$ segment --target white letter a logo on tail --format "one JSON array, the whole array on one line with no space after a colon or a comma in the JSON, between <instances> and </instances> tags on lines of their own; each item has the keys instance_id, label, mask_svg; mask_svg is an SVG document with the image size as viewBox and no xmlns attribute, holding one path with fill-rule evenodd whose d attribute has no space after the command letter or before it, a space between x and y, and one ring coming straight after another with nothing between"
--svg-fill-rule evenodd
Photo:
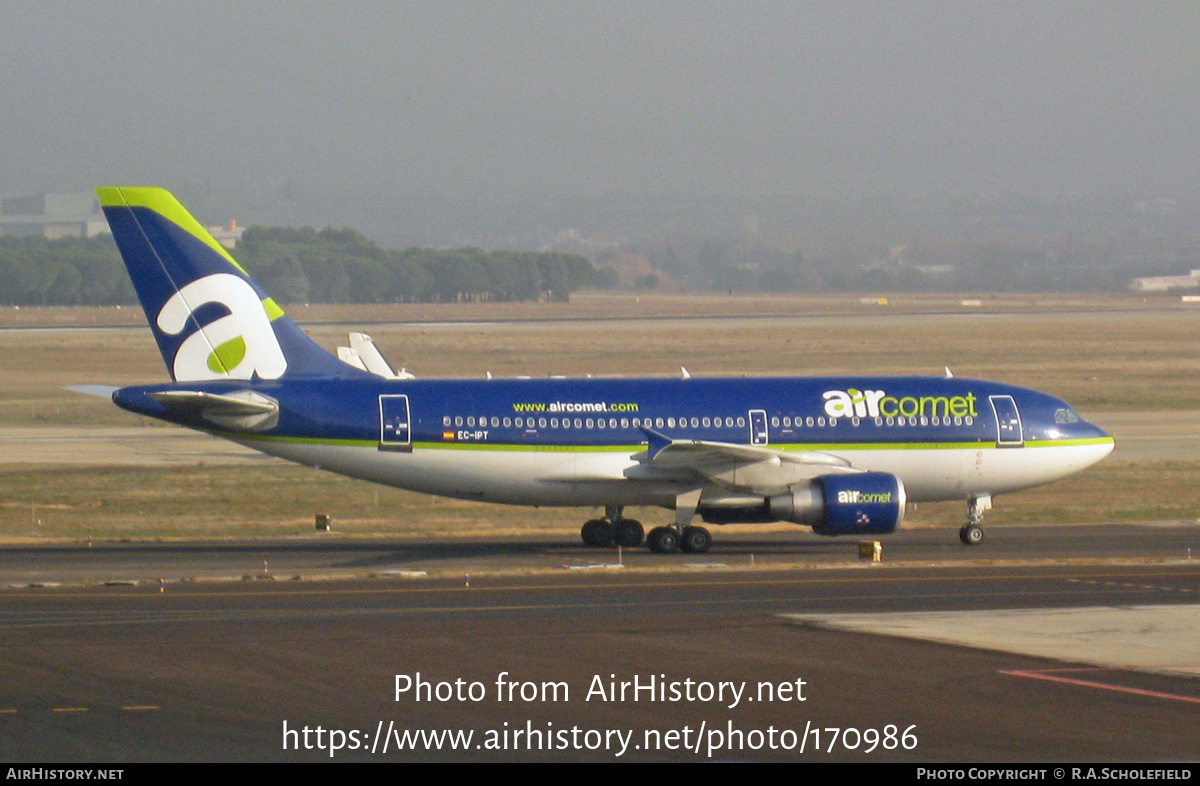
<instances>
[{"instance_id":1,"label":"white letter a logo on tail","mask_svg":"<svg viewBox=\"0 0 1200 786\"><path fill-rule=\"evenodd\" d=\"M159 311L156 322L161 331L176 336L187 327L189 319L199 307L209 303L220 303L231 312L205 325L184 340L175 354L172 372L177 382L227 378L250 379L256 374L262 379L278 379L287 368L287 362L259 296L247 282L233 274L219 273L195 280L175 292Z\"/></svg>"}]
</instances>

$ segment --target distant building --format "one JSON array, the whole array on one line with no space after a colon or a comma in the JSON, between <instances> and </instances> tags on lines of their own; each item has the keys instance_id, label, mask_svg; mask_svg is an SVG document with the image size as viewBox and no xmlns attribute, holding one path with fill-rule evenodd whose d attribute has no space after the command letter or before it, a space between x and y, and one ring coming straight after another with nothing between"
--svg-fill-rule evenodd
<instances>
[{"instance_id":1,"label":"distant building","mask_svg":"<svg viewBox=\"0 0 1200 786\"><path fill-rule=\"evenodd\" d=\"M227 226L210 226L206 228L216 241L225 248L231 250L235 248L245 229L238 226L236 220L231 219Z\"/></svg>"},{"instance_id":2,"label":"distant building","mask_svg":"<svg viewBox=\"0 0 1200 786\"><path fill-rule=\"evenodd\" d=\"M96 196L90 192L80 192L6 197L0 200L0 236L35 236L51 239L66 237L80 237L89 238L109 231L107 223L100 209Z\"/></svg>"},{"instance_id":3,"label":"distant building","mask_svg":"<svg viewBox=\"0 0 1200 786\"><path fill-rule=\"evenodd\" d=\"M0 198L0 236L36 236L51 240L66 237L90 238L110 231L94 192L50 193ZM233 250L245 229L238 226L236 220L230 220L227 225L206 227L215 239L226 248Z\"/></svg>"},{"instance_id":4,"label":"distant building","mask_svg":"<svg viewBox=\"0 0 1200 786\"><path fill-rule=\"evenodd\" d=\"M1130 289L1137 292L1164 292L1174 290L1200 288L1200 269L1193 269L1187 276L1167 276L1136 278L1131 280L1129 284Z\"/></svg>"}]
</instances>

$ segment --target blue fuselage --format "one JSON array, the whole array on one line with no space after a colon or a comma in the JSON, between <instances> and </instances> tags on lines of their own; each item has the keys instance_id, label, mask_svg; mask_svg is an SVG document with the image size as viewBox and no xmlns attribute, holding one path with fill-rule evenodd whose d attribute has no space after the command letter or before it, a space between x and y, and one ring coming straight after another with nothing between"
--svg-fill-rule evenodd
<instances>
[{"instance_id":1,"label":"blue fuselage","mask_svg":"<svg viewBox=\"0 0 1200 786\"><path fill-rule=\"evenodd\" d=\"M635 477L636 454L645 448L648 429L667 438L760 447L787 453L816 451L842 458L855 468L895 473L909 487L911 500L965 498L978 493L999 493L1051 481L1097 461L1111 450L1112 440L1103 430L1082 420L1063 400L1034 390L968 378L882 377L413 380L291 378L271 382L220 381L126 388L113 395L116 403L126 409L228 437L269 453L414 490L518 504L602 504L606 500L660 505L673 496L649 481L617 493L612 483ZM148 395L178 387L221 394L250 390L279 402L279 417L269 429L255 432L223 428L195 412L178 412ZM447 482L434 482L414 456L424 456L424 466L451 467ZM504 472L500 462L520 464L520 473ZM355 459L338 452L357 450Z\"/></svg>"}]
</instances>

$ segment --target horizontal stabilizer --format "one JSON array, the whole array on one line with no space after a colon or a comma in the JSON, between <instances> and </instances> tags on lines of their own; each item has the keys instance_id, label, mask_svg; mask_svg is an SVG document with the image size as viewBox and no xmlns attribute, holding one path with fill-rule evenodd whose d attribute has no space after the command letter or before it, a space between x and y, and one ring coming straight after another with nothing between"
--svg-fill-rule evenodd
<instances>
[{"instance_id":1,"label":"horizontal stabilizer","mask_svg":"<svg viewBox=\"0 0 1200 786\"><path fill-rule=\"evenodd\" d=\"M172 390L149 393L150 397L167 407L179 412L193 414L225 428L240 430L261 431L273 427L278 422L279 406L274 399L252 391L238 391L228 394L217 394L203 391L187 390Z\"/></svg>"},{"instance_id":2,"label":"horizontal stabilizer","mask_svg":"<svg viewBox=\"0 0 1200 786\"><path fill-rule=\"evenodd\" d=\"M81 394L99 397L111 400L113 393L120 388L114 386L98 385L84 385L64 386L64 389Z\"/></svg>"}]
</instances>

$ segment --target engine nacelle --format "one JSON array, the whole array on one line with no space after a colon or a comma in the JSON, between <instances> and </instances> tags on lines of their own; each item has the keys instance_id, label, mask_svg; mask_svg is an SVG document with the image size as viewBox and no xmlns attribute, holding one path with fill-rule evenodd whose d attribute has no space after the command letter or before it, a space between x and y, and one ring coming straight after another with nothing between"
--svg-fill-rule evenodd
<instances>
[{"instance_id":1,"label":"engine nacelle","mask_svg":"<svg viewBox=\"0 0 1200 786\"><path fill-rule=\"evenodd\" d=\"M766 512L770 520L787 521L811 525L815 533L831 536L851 534L888 534L894 532L903 520L906 501L906 493L902 481L894 475L878 472L826 475L817 478L804 487L794 489L788 494L776 495L766 500Z\"/></svg>"}]
</instances>

